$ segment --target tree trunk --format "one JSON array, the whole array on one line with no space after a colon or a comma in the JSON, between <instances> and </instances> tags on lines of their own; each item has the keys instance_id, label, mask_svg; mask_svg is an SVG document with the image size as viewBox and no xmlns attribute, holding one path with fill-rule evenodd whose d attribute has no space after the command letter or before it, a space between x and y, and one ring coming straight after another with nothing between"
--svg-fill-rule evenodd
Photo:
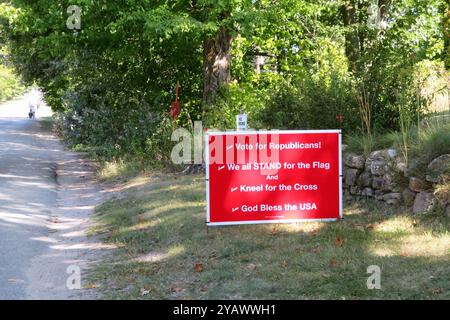
<instances>
[{"instance_id":1,"label":"tree trunk","mask_svg":"<svg viewBox=\"0 0 450 320\"><path fill-rule=\"evenodd\" d=\"M356 22L356 4L352 1L347 1L341 8L341 12L343 19L344 26L350 30L346 30L345 35L345 52L349 62L349 67L352 72L356 72L356 63L358 59L359 53L359 49L360 41L357 30L351 30L354 26Z\"/></svg>"},{"instance_id":2,"label":"tree trunk","mask_svg":"<svg viewBox=\"0 0 450 320\"><path fill-rule=\"evenodd\" d=\"M230 72L231 62L231 55L230 48L231 50L232 37L229 32L225 27L222 27L213 39L205 40L203 44L203 82L203 101L207 106L213 103L216 92L221 86L230 82L231 78Z\"/></svg>"},{"instance_id":3,"label":"tree trunk","mask_svg":"<svg viewBox=\"0 0 450 320\"><path fill-rule=\"evenodd\" d=\"M443 60L445 64L446 69L450 71L450 8L449 4L443 6L443 22L442 20L443 26L444 45L443 54Z\"/></svg>"}]
</instances>

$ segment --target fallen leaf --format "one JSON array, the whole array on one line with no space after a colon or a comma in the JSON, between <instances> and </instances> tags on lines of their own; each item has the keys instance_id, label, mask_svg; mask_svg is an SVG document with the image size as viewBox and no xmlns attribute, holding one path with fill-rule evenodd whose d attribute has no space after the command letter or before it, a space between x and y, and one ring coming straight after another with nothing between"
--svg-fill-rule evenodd
<instances>
[{"instance_id":1,"label":"fallen leaf","mask_svg":"<svg viewBox=\"0 0 450 320\"><path fill-rule=\"evenodd\" d=\"M311 252L315 253L319 253L321 251L319 247L316 247L312 249Z\"/></svg>"},{"instance_id":2,"label":"fallen leaf","mask_svg":"<svg viewBox=\"0 0 450 320\"><path fill-rule=\"evenodd\" d=\"M400 251L400 256L403 257L408 257L409 255L409 253L407 252L402 251L401 253Z\"/></svg>"},{"instance_id":3,"label":"fallen leaf","mask_svg":"<svg viewBox=\"0 0 450 320\"><path fill-rule=\"evenodd\" d=\"M374 224L368 224L367 226L366 224L366 229L371 230L373 230L375 226Z\"/></svg>"},{"instance_id":4,"label":"fallen leaf","mask_svg":"<svg viewBox=\"0 0 450 320\"><path fill-rule=\"evenodd\" d=\"M175 286L177 287L173 287L172 286L171 291L175 293L179 293L179 292L183 291L183 288L179 287Z\"/></svg>"},{"instance_id":5,"label":"fallen leaf","mask_svg":"<svg viewBox=\"0 0 450 320\"><path fill-rule=\"evenodd\" d=\"M98 285L93 283L89 283L91 284L86 284L84 287L84 289L94 289L98 287Z\"/></svg>"},{"instance_id":6,"label":"fallen leaf","mask_svg":"<svg viewBox=\"0 0 450 320\"><path fill-rule=\"evenodd\" d=\"M301 246L294 248L294 252L297 253L301 253L303 251L303 247Z\"/></svg>"},{"instance_id":7,"label":"fallen leaf","mask_svg":"<svg viewBox=\"0 0 450 320\"><path fill-rule=\"evenodd\" d=\"M201 263L196 263L194 266L195 273L196 272L202 272L203 270L203 264Z\"/></svg>"},{"instance_id":8,"label":"fallen leaf","mask_svg":"<svg viewBox=\"0 0 450 320\"><path fill-rule=\"evenodd\" d=\"M143 296L144 296L150 293L150 290L146 290L143 288L141 288L140 292L142 297Z\"/></svg>"},{"instance_id":9,"label":"fallen leaf","mask_svg":"<svg viewBox=\"0 0 450 320\"><path fill-rule=\"evenodd\" d=\"M433 290L433 293L436 294L442 294L443 291L442 288L437 288Z\"/></svg>"},{"instance_id":10,"label":"fallen leaf","mask_svg":"<svg viewBox=\"0 0 450 320\"><path fill-rule=\"evenodd\" d=\"M417 221L414 219L412 222L412 226L415 227L417 226Z\"/></svg>"},{"instance_id":11,"label":"fallen leaf","mask_svg":"<svg viewBox=\"0 0 450 320\"><path fill-rule=\"evenodd\" d=\"M138 222L139 224L143 224L145 221L143 214L139 214L138 217Z\"/></svg>"},{"instance_id":12,"label":"fallen leaf","mask_svg":"<svg viewBox=\"0 0 450 320\"><path fill-rule=\"evenodd\" d=\"M337 266L337 261L335 257L333 257L330 261L329 266L333 268Z\"/></svg>"},{"instance_id":13,"label":"fallen leaf","mask_svg":"<svg viewBox=\"0 0 450 320\"><path fill-rule=\"evenodd\" d=\"M287 261L285 260L282 262L282 265L285 269L287 266Z\"/></svg>"},{"instance_id":14,"label":"fallen leaf","mask_svg":"<svg viewBox=\"0 0 450 320\"><path fill-rule=\"evenodd\" d=\"M342 247L344 243L344 238L343 238L339 236L335 239L335 245L339 247Z\"/></svg>"},{"instance_id":15,"label":"fallen leaf","mask_svg":"<svg viewBox=\"0 0 450 320\"><path fill-rule=\"evenodd\" d=\"M249 264L245 267L249 270L255 270L257 266L256 265L256 264L251 263Z\"/></svg>"},{"instance_id":16,"label":"fallen leaf","mask_svg":"<svg viewBox=\"0 0 450 320\"><path fill-rule=\"evenodd\" d=\"M280 232L274 227L273 226L271 233L272 236L274 236L278 234Z\"/></svg>"}]
</instances>

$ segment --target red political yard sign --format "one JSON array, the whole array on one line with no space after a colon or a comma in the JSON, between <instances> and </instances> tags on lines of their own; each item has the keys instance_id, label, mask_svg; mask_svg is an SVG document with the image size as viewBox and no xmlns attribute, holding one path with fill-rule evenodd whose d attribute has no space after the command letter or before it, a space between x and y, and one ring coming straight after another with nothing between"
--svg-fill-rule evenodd
<instances>
[{"instance_id":1,"label":"red political yard sign","mask_svg":"<svg viewBox=\"0 0 450 320\"><path fill-rule=\"evenodd\" d=\"M266 131L208 132L205 137L207 216L207 225L217 225L311 221L330 221L342 218L342 179L341 130L309 130L307 131Z\"/></svg>"}]
</instances>

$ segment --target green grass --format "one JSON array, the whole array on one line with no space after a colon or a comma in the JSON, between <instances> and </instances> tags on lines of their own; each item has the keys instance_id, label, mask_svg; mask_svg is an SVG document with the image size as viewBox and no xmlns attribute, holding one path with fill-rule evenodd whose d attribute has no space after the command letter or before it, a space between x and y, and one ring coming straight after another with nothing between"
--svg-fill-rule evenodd
<instances>
[{"instance_id":1,"label":"green grass","mask_svg":"<svg viewBox=\"0 0 450 320\"><path fill-rule=\"evenodd\" d=\"M431 123L426 127L425 127L420 130L415 132L415 137L412 142L411 148L414 156L420 159L424 162L430 162L435 158L443 154L450 154L450 122L446 123Z\"/></svg>"},{"instance_id":2,"label":"green grass","mask_svg":"<svg viewBox=\"0 0 450 320\"><path fill-rule=\"evenodd\" d=\"M355 152L367 156L372 151L394 147L401 151L404 156L406 151L401 149L407 147L408 161L411 166L411 173L419 177L424 177L427 172L427 166L432 160L443 154L450 154L450 122L441 122L431 121L418 128L414 125L407 134L407 140L403 142L401 133L397 132L390 132L370 138L364 135L354 135L346 137L344 141L345 145L344 152Z\"/></svg>"},{"instance_id":3,"label":"green grass","mask_svg":"<svg viewBox=\"0 0 450 320\"><path fill-rule=\"evenodd\" d=\"M346 146L346 151L364 154L366 157L373 151L397 146L401 138L400 133L396 132L390 132L380 135L374 135L370 138L363 134L349 136L344 138L344 142Z\"/></svg>"},{"instance_id":4,"label":"green grass","mask_svg":"<svg viewBox=\"0 0 450 320\"><path fill-rule=\"evenodd\" d=\"M98 265L90 281L104 290L105 298L140 299L320 299L446 299L450 298L450 221L444 214L437 212L427 215L413 217L399 208L393 209L369 201L347 204L345 208L345 218L342 222L238 226L205 228L205 194L203 176L179 176L160 174L135 179L126 185L126 196L103 204L97 211L97 226L91 230L91 234L101 234L104 241L118 247L114 255ZM367 268L372 264L382 268L381 290L367 290Z\"/></svg>"},{"instance_id":5,"label":"green grass","mask_svg":"<svg viewBox=\"0 0 450 320\"><path fill-rule=\"evenodd\" d=\"M39 123L41 127L42 128L47 131L51 131L53 130L54 120L52 117L43 117L39 118Z\"/></svg>"}]
</instances>

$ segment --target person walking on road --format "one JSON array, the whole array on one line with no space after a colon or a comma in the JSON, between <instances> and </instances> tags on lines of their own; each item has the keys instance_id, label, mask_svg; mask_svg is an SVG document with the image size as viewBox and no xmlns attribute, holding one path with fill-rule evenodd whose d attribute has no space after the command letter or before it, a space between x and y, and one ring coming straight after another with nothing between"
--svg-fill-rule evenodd
<instances>
[{"instance_id":1,"label":"person walking on road","mask_svg":"<svg viewBox=\"0 0 450 320\"><path fill-rule=\"evenodd\" d=\"M35 108L34 104L30 103L29 106L29 118L31 119L35 119L36 115L36 106Z\"/></svg>"}]
</instances>

